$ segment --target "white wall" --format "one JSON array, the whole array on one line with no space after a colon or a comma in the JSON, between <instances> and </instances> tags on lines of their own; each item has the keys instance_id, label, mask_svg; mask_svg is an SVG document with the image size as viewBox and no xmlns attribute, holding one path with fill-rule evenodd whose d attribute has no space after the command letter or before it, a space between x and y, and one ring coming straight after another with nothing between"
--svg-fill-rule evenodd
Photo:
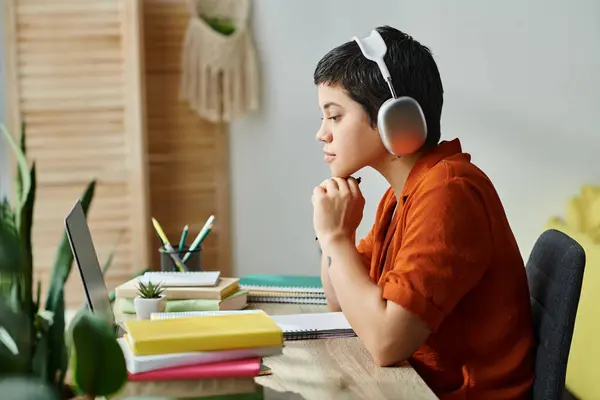
<instances>
[{"instance_id":1,"label":"white wall","mask_svg":"<svg viewBox=\"0 0 600 400\"><path fill-rule=\"evenodd\" d=\"M312 228L312 207L310 201L312 188L327 176L328 170L322 162L321 146L313 138L321 120L311 76L317 61L326 51L356 35L367 34L376 25L389 24L406 31L434 51L446 90L442 126L444 139L460 136L465 149L495 182L525 257L548 217L562 212L566 198L577 192L581 183L600 181L600 126L594 113L600 110L600 3L595 0L568 2L556 0L509 0L499 3L464 0L450 4L442 0L424 0L417 2L390 0L365 1L353 0L254 0L253 5L255 38L261 62L263 101L261 110L234 123L231 129L234 258L238 273L277 272L317 274L319 257ZM364 234L370 226L379 197L386 188L385 182L372 173L364 172L361 186L367 198L365 217L359 233ZM0 194L6 191L11 178L7 173L5 144L0 141ZM4 119L5 94L0 76L0 120Z\"/></svg>"},{"instance_id":2,"label":"white wall","mask_svg":"<svg viewBox=\"0 0 600 400\"><path fill-rule=\"evenodd\" d=\"M321 120L311 76L317 61L326 51L356 35L366 35L375 26L388 24L406 31L434 51L445 86L445 105L442 124L443 139L460 137L464 148L495 182L525 258L548 217L562 212L566 198L576 193L583 182L600 182L600 125L595 115L600 109L600 3L596 0L569 2L554 0L510 0L500 3L465 0L460 2L379 0L374 2L341 0L254 0L254 35L262 65L263 98L261 110L234 123L231 129L232 184L236 273L275 272L317 274L319 257L312 227L311 189L328 175L322 160L321 146L313 138ZM365 234L372 222L377 203L386 186L384 181L364 171L362 187L367 198L367 207L360 233Z\"/></svg>"}]
</instances>

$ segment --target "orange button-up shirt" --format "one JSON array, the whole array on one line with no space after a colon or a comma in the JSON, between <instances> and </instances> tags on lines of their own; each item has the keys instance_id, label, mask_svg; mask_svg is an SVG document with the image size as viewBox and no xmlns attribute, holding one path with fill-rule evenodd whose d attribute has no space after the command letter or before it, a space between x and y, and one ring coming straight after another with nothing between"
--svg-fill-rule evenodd
<instances>
[{"instance_id":1,"label":"orange button-up shirt","mask_svg":"<svg viewBox=\"0 0 600 400\"><path fill-rule=\"evenodd\" d=\"M372 231L356 246L369 268L371 279L382 288L383 297L398 304L418 316L433 330L421 348L408 361L441 399L529 399L533 376L533 355L534 343L528 285L523 261L497 192L487 176L470 161L470 155L462 152L460 141L444 142L420 158L411 170L398 201L391 187L380 201Z\"/></svg>"}]
</instances>

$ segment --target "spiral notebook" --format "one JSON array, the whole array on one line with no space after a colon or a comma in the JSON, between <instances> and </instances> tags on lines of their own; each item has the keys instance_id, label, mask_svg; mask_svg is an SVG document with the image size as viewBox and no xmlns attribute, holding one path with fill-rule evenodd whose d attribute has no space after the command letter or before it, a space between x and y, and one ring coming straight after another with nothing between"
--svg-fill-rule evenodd
<instances>
[{"instance_id":1,"label":"spiral notebook","mask_svg":"<svg viewBox=\"0 0 600 400\"><path fill-rule=\"evenodd\" d=\"M251 291L274 291L298 293L324 293L321 280L319 276L302 276L280 275L257 274L255 275L247 275L240 278L239 284L241 288Z\"/></svg>"},{"instance_id":2,"label":"spiral notebook","mask_svg":"<svg viewBox=\"0 0 600 400\"><path fill-rule=\"evenodd\" d=\"M270 316L277 325L281 328L285 340L302 340L356 336L348 321L342 312L330 312L324 313L288 314ZM258 312L263 312L260 310L241 310L237 311L211 312L187 312L165 313L154 313L150 316L152 320L190 317L238 314Z\"/></svg>"},{"instance_id":3,"label":"spiral notebook","mask_svg":"<svg viewBox=\"0 0 600 400\"><path fill-rule=\"evenodd\" d=\"M254 294L248 294L248 303L268 303L309 304L313 304L326 305L327 303L326 298L322 297L315 297L293 296L292 297L286 296L265 296Z\"/></svg>"},{"instance_id":4,"label":"spiral notebook","mask_svg":"<svg viewBox=\"0 0 600 400\"><path fill-rule=\"evenodd\" d=\"M327 313L312 313L300 314L272 315L271 317L282 330L284 334L284 339L289 340L302 340L347 337L355 336L354 332L346 318L342 312L329 312Z\"/></svg>"}]
</instances>

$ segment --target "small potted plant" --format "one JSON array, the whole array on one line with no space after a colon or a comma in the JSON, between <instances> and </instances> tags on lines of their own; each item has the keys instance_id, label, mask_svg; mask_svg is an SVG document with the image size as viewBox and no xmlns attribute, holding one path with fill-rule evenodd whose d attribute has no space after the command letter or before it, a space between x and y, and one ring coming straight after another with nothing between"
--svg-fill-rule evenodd
<instances>
[{"instance_id":1,"label":"small potted plant","mask_svg":"<svg viewBox=\"0 0 600 400\"><path fill-rule=\"evenodd\" d=\"M155 284L149 280L147 284L145 284L139 280L137 289L139 294L134 300L134 306L138 319L149 319L152 313L162 312L166 309L165 299L166 297L163 293L164 289L161 284Z\"/></svg>"}]
</instances>

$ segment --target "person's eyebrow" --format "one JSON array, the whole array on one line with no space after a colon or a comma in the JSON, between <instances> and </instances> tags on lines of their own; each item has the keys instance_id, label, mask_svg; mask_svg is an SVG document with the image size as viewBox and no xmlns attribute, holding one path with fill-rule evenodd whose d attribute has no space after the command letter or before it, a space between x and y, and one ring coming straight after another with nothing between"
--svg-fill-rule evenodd
<instances>
[{"instance_id":1,"label":"person's eyebrow","mask_svg":"<svg viewBox=\"0 0 600 400\"><path fill-rule=\"evenodd\" d=\"M329 102L327 103L323 106L324 111L325 109L326 111L329 107L333 106L336 106L341 107L340 105L334 102Z\"/></svg>"}]
</instances>

